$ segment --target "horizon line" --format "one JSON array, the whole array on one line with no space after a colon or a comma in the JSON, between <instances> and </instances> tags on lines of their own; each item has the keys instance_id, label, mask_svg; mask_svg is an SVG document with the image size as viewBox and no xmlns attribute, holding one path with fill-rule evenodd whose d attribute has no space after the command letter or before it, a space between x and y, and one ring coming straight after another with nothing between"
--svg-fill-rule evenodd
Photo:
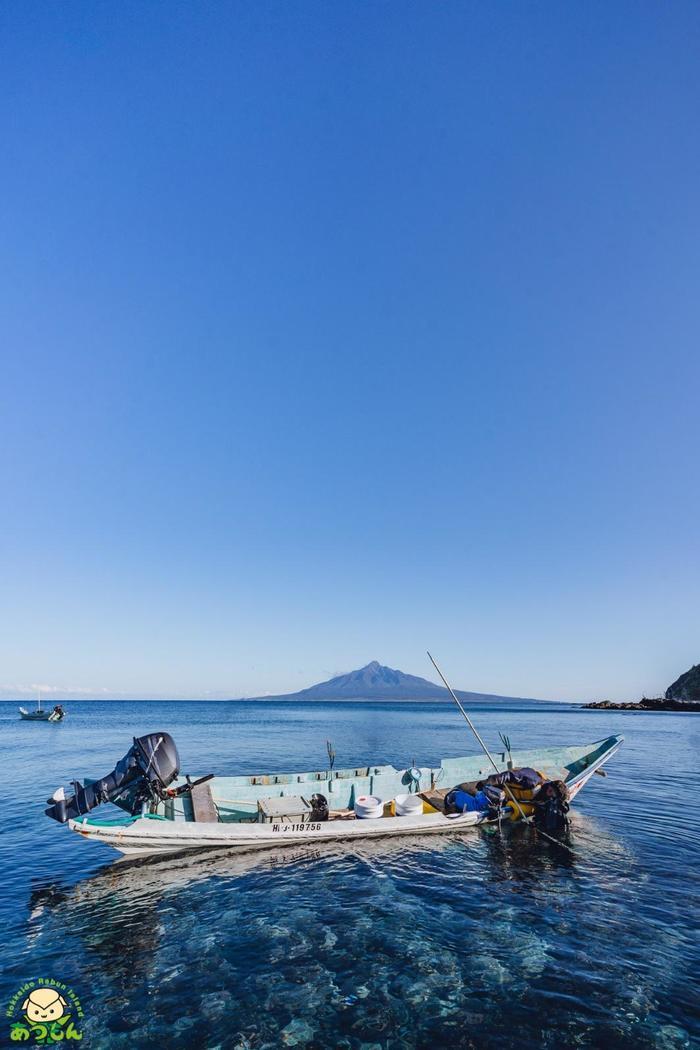
<instances>
[{"instance_id":1,"label":"horizon line","mask_svg":"<svg viewBox=\"0 0 700 1050\"><path fill-rule=\"evenodd\" d=\"M376 702L385 703L452 703L451 698L441 696L417 698L407 697L332 697L324 698L302 697L296 694L271 694L267 696L245 697L198 697L138 696L89 697L53 696L45 706L49 706L53 703L137 703L141 702L168 703L191 702L236 703L243 702L247 703L290 702L319 704L326 703ZM487 703L568 703L573 704L587 702L581 699L560 698L516 697L500 696L496 694L477 695L472 702ZM0 703L28 703L28 697L0 697Z\"/></svg>"}]
</instances>

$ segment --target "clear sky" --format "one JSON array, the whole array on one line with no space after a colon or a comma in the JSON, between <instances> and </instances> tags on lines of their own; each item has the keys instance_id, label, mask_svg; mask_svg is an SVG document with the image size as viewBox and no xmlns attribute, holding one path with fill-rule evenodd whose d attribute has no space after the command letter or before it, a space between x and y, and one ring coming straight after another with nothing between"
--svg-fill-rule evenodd
<instances>
[{"instance_id":1,"label":"clear sky","mask_svg":"<svg viewBox=\"0 0 700 1050\"><path fill-rule=\"evenodd\" d=\"M429 677L428 645L459 688L552 698L629 697L656 693L700 657L700 410L700 7L695 3L317 3L27 2L0 7L2 162L0 169L0 695L17 696L39 684L73 695L241 696L296 689L373 660Z\"/></svg>"}]
</instances>

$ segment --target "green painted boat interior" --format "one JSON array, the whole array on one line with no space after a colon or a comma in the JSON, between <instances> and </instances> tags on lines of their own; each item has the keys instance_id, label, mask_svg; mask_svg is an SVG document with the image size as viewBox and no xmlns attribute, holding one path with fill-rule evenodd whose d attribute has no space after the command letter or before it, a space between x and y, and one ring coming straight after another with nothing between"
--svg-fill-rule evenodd
<instances>
[{"instance_id":1,"label":"green painted boat interior","mask_svg":"<svg viewBox=\"0 0 700 1050\"><path fill-rule=\"evenodd\" d=\"M136 821L140 817L132 815L122 817L110 818L90 817L86 816L79 818L77 824L95 827L127 827ZM165 815L157 814L143 814L146 819L161 821L168 820Z\"/></svg>"},{"instance_id":2,"label":"green painted boat interior","mask_svg":"<svg viewBox=\"0 0 700 1050\"><path fill-rule=\"evenodd\" d=\"M109 818L91 817L85 816L78 819L76 823L86 826L95 827L104 827L108 828L115 827L126 827L133 823L138 818L132 815L119 818Z\"/></svg>"}]
</instances>

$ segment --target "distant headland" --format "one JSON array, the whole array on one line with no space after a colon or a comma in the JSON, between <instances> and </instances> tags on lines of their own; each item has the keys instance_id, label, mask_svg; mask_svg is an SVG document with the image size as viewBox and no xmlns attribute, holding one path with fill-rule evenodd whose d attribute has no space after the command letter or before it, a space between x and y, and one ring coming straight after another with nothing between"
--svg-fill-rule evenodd
<instances>
[{"instance_id":1,"label":"distant headland","mask_svg":"<svg viewBox=\"0 0 700 1050\"><path fill-rule=\"evenodd\" d=\"M449 700L449 693L445 688L427 680L380 664L375 660L361 668L333 678L294 693L248 698L269 701L325 701L352 700L417 701ZM456 690L457 696L464 701L532 701L536 698L514 697Z\"/></svg>"},{"instance_id":2,"label":"distant headland","mask_svg":"<svg viewBox=\"0 0 700 1050\"><path fill-rule=\"evenodd\" d=\"M667 688L664 697L650 698L644 697L640 700L635 702L615 702L607 700L592 702L582 706L586 708L614 710L668 711L690 713L700 713L700 664L693 666Z\"/></svg>"}]
</instances>

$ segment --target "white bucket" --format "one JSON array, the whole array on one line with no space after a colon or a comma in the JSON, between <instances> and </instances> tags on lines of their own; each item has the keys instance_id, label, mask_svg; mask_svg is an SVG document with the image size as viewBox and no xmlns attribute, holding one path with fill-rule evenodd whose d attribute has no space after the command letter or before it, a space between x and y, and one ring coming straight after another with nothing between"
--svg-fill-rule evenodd
<instances>
[{"instance_id":1,"label":"white bucket","mask_svg":"<svg viewBox=\"0 0 700 1050\"><path fill-rule=\"evenodd\" d=\"M355 800L354 809L356 818L361 819L375 819L383 816L384 804L379 797L371 796L360 796Z\"/></svg>"},{"instance_id":2,"label":"white bucket","mask_svg":"<svg viewBox=\"0 0 700 1050\"><path fill-rule=\"evenodd\" d=\"M398 794L395 799L395 811L397 816L416 816L422 814L423 810L423 800L416 794Z\"/></svg>"}]
</instances>

